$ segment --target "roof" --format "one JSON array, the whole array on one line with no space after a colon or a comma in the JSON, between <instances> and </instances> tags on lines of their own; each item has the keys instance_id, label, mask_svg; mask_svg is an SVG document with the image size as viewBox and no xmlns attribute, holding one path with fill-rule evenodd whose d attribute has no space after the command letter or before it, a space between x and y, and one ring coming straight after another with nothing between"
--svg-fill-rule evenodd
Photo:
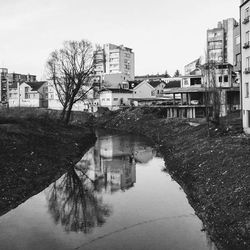
<instances>
[{"instance_id":1,"label":"roof","mask_svg":"<svg viewBox=\"0 0 250 250\"><path fill-rule=\"evenodd\" d=\"M32 89L32 91L38 91L39 88L43 86L42 85L46 83L46 81L39 81L35 82L23 82L25 83L31 87Z\"/></svg>"},{"instance_id":2,"label":"roof","mask_svg":"<svg viewBox=\"0 0 250 250\"><path fill-rule=\"evenodd\" d=\"M149 83L147 79L142 81L135 87L134 86L134 90L138 88L144 84L148 85L152 90L155 90L155 88L151 85Z\"/></svg>"},{"instance_id":3,"label":"roof","mask_svg":"<svg viewBox=\"0 0 250 250\"><path fill-rule=\"evenodd\" d=\"M248 0L244 1L240 6L241 9L247 2L248 2L250 1Z\"/></svg>"},{"instance_id":4,"label":"roof","mask_svg":"<svg viewBox=\"0 0 250 250\"><path fill-rule=\"evenodd\" d=\"M164 92L164 94L182 93L190 93L201 92L205 92L209 90L203 87L184 87L182 88L172 88L166 89L165 87Z\"/></svg>"},{"instance_id":5,"label":"roof","mask_svg":"<svg viewBox=\"0 0 250 250\"><path fill-rule=\"evenodd\" d=\"M155 88L162 83L164 83L165 86L165 82L164 82L160 80L152 80L148 82L151 86Z\"/></svg>"},{"instance_id":6,"label":"roof","mask_svg":"<svg viewBox=\"0 0 250 250\"><path fill-rule=\"evenodd\" d=\"M164 88L165 89L173 88L177 88L181 87L181 80L172 80L174 81L169 81Z\"/></svg>"},{"instance_id":7,"label":"roof","mask_svg":"<svg viewBox=\"0 0 250 250\"><path fill-rule=\"evenodd\" d=\"M98 92L101 93L99 92L111 91L113 93L127 93L131 94L134 92L132 91L127 89L117 88L104 88L106 89L102 89Z\"/></svg>"}]
</instances>

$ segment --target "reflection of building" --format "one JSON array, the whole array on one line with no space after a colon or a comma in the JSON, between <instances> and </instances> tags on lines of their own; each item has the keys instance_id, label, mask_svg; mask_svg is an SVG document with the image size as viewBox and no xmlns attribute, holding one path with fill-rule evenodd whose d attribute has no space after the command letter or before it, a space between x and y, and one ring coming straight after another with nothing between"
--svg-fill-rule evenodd
<instances>
[{"instance_id":1,"label":"reflection of building","mask_svg":"<svg viewBox=\"0 0 250 250\"><path fill-rule=\"evenodd\" d=\"M86 153L82 159L77 165L77 169L86 170L89 178L93 181L98 183L97 185L103 189L109 192L114 192L120 190L124 190L128 189L133 186L136 181L136 162L145 163L152 159L154 155L152 148L148 146L143 142L134 137L128 135L124 136L109 135L107 136L99 136L95 146Z\"/></svg>"}]
</instances>

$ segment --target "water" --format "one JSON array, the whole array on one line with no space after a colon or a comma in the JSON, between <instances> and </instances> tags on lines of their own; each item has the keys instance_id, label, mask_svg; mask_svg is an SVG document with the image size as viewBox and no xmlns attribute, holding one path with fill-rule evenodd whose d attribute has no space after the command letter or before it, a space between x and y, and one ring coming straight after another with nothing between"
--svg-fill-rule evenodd
<instances>
[{"instance_id":1,"label":"water","mask_svg":"<svg viewBox=\"0 0 250 250\"><path fill-rule=\"evenodd\" d=\"M111 250L128 249L160 249L189 250L216 249L204 232L201 232L202 222L195 216L194 211L188 202L185 194L178 184L164 171L164 162L144 138L128 135L119 135L105 132L106 134L99 133L96 145L86 153L78 164L58 180L43 191L0 218L0 249L7 250L17 250L90 249L107 249Z\"/></svg>"}]
</instances>

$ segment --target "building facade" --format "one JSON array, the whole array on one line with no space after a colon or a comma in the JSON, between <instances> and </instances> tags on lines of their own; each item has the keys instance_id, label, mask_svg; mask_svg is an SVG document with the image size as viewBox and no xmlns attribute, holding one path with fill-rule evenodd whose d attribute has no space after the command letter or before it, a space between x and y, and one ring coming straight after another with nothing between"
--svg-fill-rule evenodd
<instances>
[{"instance_id":1,"label":"building facade","mask_svg":"<svg viewBox=\"0 0 250 250\"><path fill-rule=\"evenodd\" d=\"M18 83L27 82L36 82L37 80L35 75L26 74L12 73L8 73L7 77L8 79L8 84L10 89L13 88L17 88L17 83L20 82Z\"/></svg>"},{"instance_id":2,"label":"building facade","mask_svg":"<svg viewBox=\"0 0 250 250\"><path fill-rule=\"evenodd\" d=\"M207 32L207 61L209 62L220 63L228 63L232 65L233 65L234 61L234 31L238 24L234 18L228 18L228 19L218 22L217 27L212 29L208 29Z\"/></svg>"},{"instance_id":3,"label":"building facade","mask_svg":"<svg viewBox=\"0 0 250 250\"><path fill-rule=\"evenodd\" d=\"M8 103L8 93L9 89L8 84L8 77L7 79L8 73L8 69L6 68L0 68L0 104L4 105Z\"/></svg>"},{"instance_id":4,"label":"building facade","mask_svg":"<svg viewBox=\"0 0 250 250\"><path fill-rule=\"evenodd\" d=\"M48 106L48 86L47 82L43 81L40 82L38 81L34 82L24 82L19 85L19 82L17 88L11 88L9 94L9 106L12 107L42 107L47 108Z\"/></svg>"},{"instance_id":5,"label":"building facade","mask_svg":"<svg viewBox=\"0 0 250 250\"><path fill-rule=\"evenodd\" d=\"M110 43L104 45L103 48L99 47L94 53L95 73L97 75L101 75L103 84L105 87L111 87L117 88L119 86L115 86L115 84L119 84L123 81L134 80L135 70L134 57L134 53L131 48L126 47L122 45L118 46ZM105 85L105 83L109 84L106 86Z\"/></svg>"},{"instance_id":6,"label":"building facade","mask_svg":"<svg viewBox=\"0 0 250 250\"><path fill-rule=\"evenodd\" d=\"M241 1L240 10L240 19L241 41L241 54L242 58L241 71L242 78L241 91L242 105L242 109L243 127L245 132L249 134L250 132L250 98L249 94L250 74L250 24L249 20L250 8L250 1L248 0L246 1Z\"/></svg>"},{"instance_id":7,"label":"building facade","mask_svg":"<svg viewBox=\"0 0 250 250\"><path fill-rule=\"evenodd\" d=\"M130 105L131 99L133 97L133 93L131 90L123 89L103 89L99 92L99 96L100 102L99 100L100 106L101 107L106 107L110 109L111 110L115 110L119 109L120 106L125 106Z\"/></svg>"}]
</instances>

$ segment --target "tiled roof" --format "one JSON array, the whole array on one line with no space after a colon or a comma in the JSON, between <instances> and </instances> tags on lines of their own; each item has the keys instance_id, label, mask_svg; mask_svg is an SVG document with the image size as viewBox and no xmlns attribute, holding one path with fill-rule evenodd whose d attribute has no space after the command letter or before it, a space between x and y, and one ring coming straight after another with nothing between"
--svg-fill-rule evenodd
<instances>
[{"instance_id":1,"label":"tiled roof","mask_svg":"<svg viewBox=\"0 0 250 250\"><path fill-rule=\"evenodd\" d=\"M39 81L35 82L24 82L28 85L32 88L32 91L36 91L45 83L47 82L44 81Z\"/></svg>"},{"instance_id":2,"label":"tiled roof","mask_svg":"<svg viewBox=\"0 0 250 250\"><path fill-rule=\"evenodd\" d=\"M153 88L155 88L162 83L164 83L164 84L166 83L160 80L153 80L148 82Z\"/></svg>"}]
</instances>

